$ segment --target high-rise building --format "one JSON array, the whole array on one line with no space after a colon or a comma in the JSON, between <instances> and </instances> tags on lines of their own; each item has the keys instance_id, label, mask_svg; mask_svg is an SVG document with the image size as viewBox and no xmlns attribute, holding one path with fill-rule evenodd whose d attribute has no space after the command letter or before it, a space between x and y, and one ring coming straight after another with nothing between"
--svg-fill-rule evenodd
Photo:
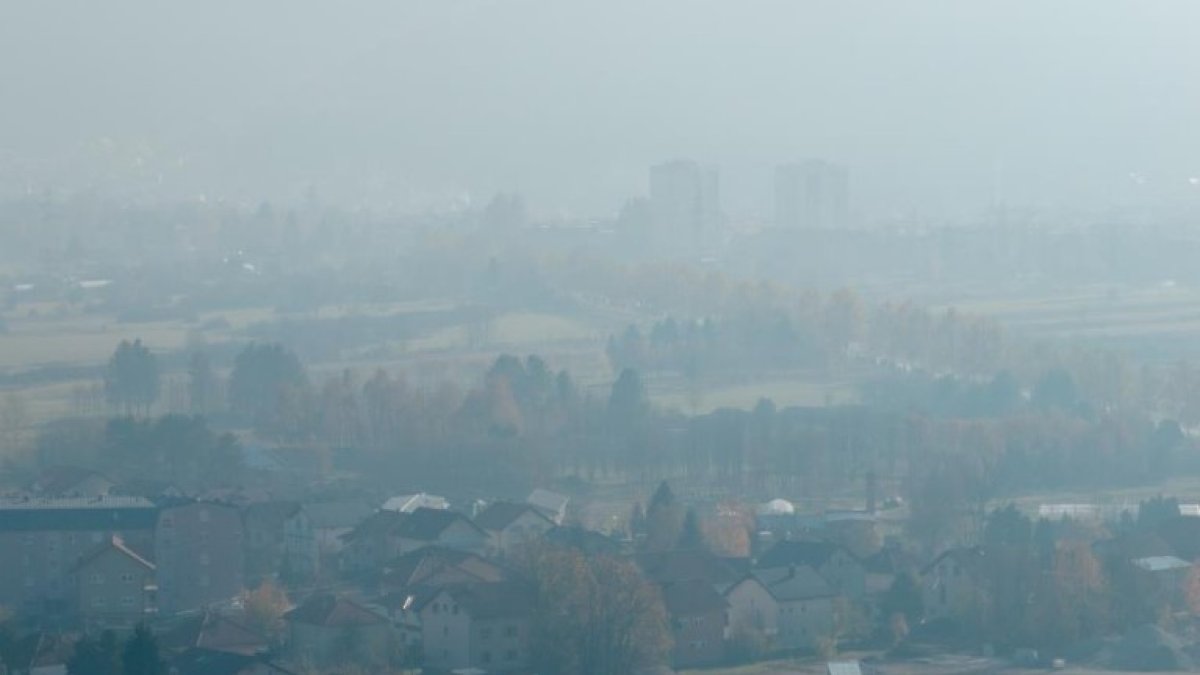
<instances>
[{"instance_id":1,"label":"high-rise building","mask_svg":"<svg viewBox=\"0 0 1200 675\"><path fill-rule=\"evenodd\" d=\"M684 243L698 243L717 229L721 219L719 196L719 175L716 168L703 166L692 160L675 160L650 167L650 204L653 224L656 229L680 237Z\"/></svg>"},{"instance_id":2,"label":"high-rise building","mask_svg":"<svg viewBox=\"0 0 1200 675\"><path fill-rule=\"evenodd\" d=\"M790 229L809 228L844 228L848 222L848 175L844 167L822 160L815 159L799 163L791 163L778 166L775 172L775 222L777 226Z\"/></svg>"}]
</instances>

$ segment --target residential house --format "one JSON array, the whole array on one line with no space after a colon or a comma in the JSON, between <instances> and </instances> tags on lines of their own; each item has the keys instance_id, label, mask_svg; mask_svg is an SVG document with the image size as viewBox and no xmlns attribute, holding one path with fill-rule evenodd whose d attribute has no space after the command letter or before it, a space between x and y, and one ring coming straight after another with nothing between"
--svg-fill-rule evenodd
<instances>
[{"instance_id":1,"label":"residential house","mask_svg":"<svg viewBox=\"0 0 1200 675\"><path fill-rule=\"evenodd\" d=\"M864 596L866 588L866 571L862 563L843 547L829 541L788 540L777 543L758 560L755 567L759 569L802 567L810 567L829 583L837 592L852 599L858 599Z\"/></svg>"},{"instance_id":2,"label":"residential house","mask_svg":"<svg viewBox=\"0 0 1200 675\"><path fill-rule=\"evenodd\" d=\"M512 554L527 545L542 538L548 531L556 527L555 522L541 510L531 505L512 502L497 502L490 505L476 516L474 523L488 533L489 537L488 549L494 554L505 556Z\"/></svg>"},{"instance_id":3,"label":"residential house","mask_svg":"<svg viewBox=\"0 0 1200 675\"><path fill-rule=\"evenodd\" d=\"M183 616L159 632L158 638L161 649L166 652L180 653L195 649L244 655L249 656L266 653L270 646L268 639L255 631L215 611L207 610Z\"/></svg>"},{"instance_id":4,"label":"residential house","mask_svg":"<svg viewBox=\"0 0 1200 675\"><path fill-rule=\"evenodd\" d=\"M771 595L778 609L776 634L773 639L773 647L781 649L813 649L819 639L831 636L835 625L837 592L824 578L808 566L795 566L785 568L777 567L755 570L754 575Z\"/></svg>"},{"instance_id":5,"label":"residential house","mask_svg":"<svg viewBox=\"0 0 1200 675\"><path fill-rule=\"evenodd\" d=\"M985 574L986 555L982 546L952 548L944 552L922 570L921 578L926 620L951 619L973 614L981 601Z\"/></svg>"},{"instance_id":6,"label":"residential house","mask_svg":"<svg viewBox=\"0 0 1200 675\"><path fill-rule=\"evenodd\" d=\"M326 594L319 594L311 597L295 609L284 615L289 629L288 647L294 658L320 665L354 662L365 665L379 665L389 662L394 646L391 625L387 617L347 598Z\"/></svg>"},{"instance_id":7,"label":"residential house","mask_svg":"<svg viewBox=\"0 0 1200 675\"><path fill-rule=\"evenodd\" d=\"M703 667L721 662L725 656L726 614L729 603L712 585L702 580L689 580L665 584L662 588L664 604L669 617L673 640L672 663L677 668Z\"/></svg>"},{"instance_id":8,"label":"residential house","mask_svg":"<svg viewBox=\"0 0 1200 675\"><path fill-rule=\"evenodd\" d=\"M454 584L442 587L419 597L416 605L422 628L424 658L426 668L450 670L476 668L488 672L518 671L529 665L530 620L533 610L533 597L529 588L514 582L476 584Z\"/></svg>"},{"instance_id":9,"label":"residential house","mask_svg":"<svg viewBox=\"0 0 1200 675\"><path fill-rule=\"evenodd\" d=\"M1175 556L1154 556L1134 559L1130 562L1139 578L1139 586L1152 598L1155 605L1180 607L1186 604L1188 581L1193 569L1193 564Z\"/></svg>"},{"instance_id":10,"label":"residential house","mask_svg":"<svg viewBox=\"0 0 1200 675\"><path fill-rule=\"evenodd\" d=\"M245 537L245 579L248 586L257 586L262 580L282 575L300 579L308 578L315 570L316 560L315 543L307 515L301 508L299 503L292 501L268 501L251 503L244 507L243 514Z\"/></svg>"},{"instance_id":11,"label":"residential house","mask_svg":"<svg viewBox=\"0 0 1200 675\"><path fill-rule=\"evenodd\" d=\"M343 537L346 547L342 562L349 572L368 572L379 568L388 561L420 548L433 545L480 553L486 550L489 534L459 512L437 509L419 508L411 513L380 510Z\"/></svg>"},{"instance_id":12,"label":"residential house","mask_svg":"<svg viewBox=\"0 0 1200 675\"><path fill-rule=\"evenodd\" d=\"M553 491L542 488L538 488L533 490L527 498L525 502L540 510L557 525L563 525L566 519L567 511L570 501L569 497Z\"/></svg>"},{"instance_id":13,"label":"residential house","mask_svg":"<svg viewBox=\"0 0 1200 675\"><path fill-rule=\"evenodd\" d=\"M761 580L750 573L722 591L728 605L728 622L727 637L734 645L759 645L771 648L779 631L779 606L775 598Z\"/></svg>"},{"instance_id":14,"label":"residential house","mask_svg":"<svg viewBox=\"0 0 1200 675\"><path fill-rule=\"evenodd\" d=\"M110 479L96 471L80 467L70 466L56 466L43 469L28 487L30 493L39 497L99 497L108 495L114 484Z\"/></svg>"},{"instance_id":15,"label":"residential house","mask_svg":"<svg viewBox=\"0 0 1200 675\"><path fill-rule=\"evenodd\" d=\"M60 614L69 610L74 600L76 589L71 582L71 570L81 557L117 535L129 548L145 558L152 556L157 507L146 499L104 496L99 497L43 498L26 497L0 498L0 605L33 615Z\"/></svg>"},{"instance_id":16,"label":"residential house","mask_svg":"<svg viewBox=\"0 0 1200 675\"><path fill-rule=\"evenodd\" d=\"M128 547L119 537L114 535L79 560L73 569L76 586L76 611L85 626L95 629L129 629L138 623L154 617L158 610L156 566Z\"/></svg>"},{"instance_id":17,"label":"residential house","mask_svg":"<svg viewBox=\"0 0 1200 675\"><path fill-rule=\"evenodd\" d=\"M155 530L155 557L161 589L160 606L164 613L181 612L235 597L244 590L244 549L243 520L237 509L227 504L185 500L178 500L163 506L159 513Z\"/></svg>"},{"instance_id":18,"label":"residential house","mask_svg":"<svg viewBox=\"0 0 1200 675\"><path fill-rule=\"evenodd\" d=\"M316 572L321 573L337 570L338 565L338 556L343 547L343 536L353 530L355 526L371 515L374 510L366 502L356 501L333 501L325 502L304 503L301 507L307 516L316 550Z\"/></svg>"},{"instance_id":19,"label":"residential house","mask_svg":"<svg viewBox=\"0 0 1200 675\"><path fill-rule=\"evenodd\" d=\"M492 583L506 580L512 576L508 570L473 553L439 546L429 546L408 553L385 565L380 584L383 588L395 591L412 591L420 587L438 587L451 584L472 583Z\"/></svg>"}]
</instances>

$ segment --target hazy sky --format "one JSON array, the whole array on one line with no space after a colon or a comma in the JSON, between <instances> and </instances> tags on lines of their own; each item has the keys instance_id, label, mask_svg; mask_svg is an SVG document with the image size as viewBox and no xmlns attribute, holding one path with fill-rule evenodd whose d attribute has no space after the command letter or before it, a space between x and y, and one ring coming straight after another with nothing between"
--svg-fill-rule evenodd
<instances>
[{"instance_id":1,"label":"hazy sky","mask_svg":"<svg viewBox=\"0 0 1200 675\"><path fill-rule=\"evenodd\" d=\"M1097 207L1137 198L1200 199L1200 186L1187 185L1200 171L1200 3L1195 0L829 0L406 0L330 2L7 0L0 4L0 176L5 190L53 185L143 196L223 195L241 199L296 199L313 183L325 200L409 208L502 189L523 191L537 207L592 215L615 211L625 196L645 191L647 165L674 156L721 164L726 206L731 213L766 212L772 164L819 155L851 166L855 208L873 216L910 210L942 215L978 211L997 193L1008 203Z\"/></svg>"}]
</instances>

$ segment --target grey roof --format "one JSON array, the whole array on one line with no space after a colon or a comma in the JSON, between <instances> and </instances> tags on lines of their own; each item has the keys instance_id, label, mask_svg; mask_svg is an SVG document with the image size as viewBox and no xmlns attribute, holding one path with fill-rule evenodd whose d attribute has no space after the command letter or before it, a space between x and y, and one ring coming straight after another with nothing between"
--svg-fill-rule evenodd
<instances>
[{"instance_id":1,"label":"grey roof","mask_svg":"<svg viewBox=\"0 0 1200 675\"><path fill-rule=\"evenodd\" d=\"M506 528L519 518L526 513L531 513L545 521L548 525L553 526L553 521L541 510L530 504L510 502L496 502L477 515L474 521L478 526L488 531L499 531Z\"/></svg>"},{"instance_id":2,"label":"grey roof","mask_svg":"<svg viewBox=\"0 0 1200 675\"><path fill-rule=\"evenodd\" d=\"M435 541L455 522L460 520L483 534L482 530L469 519L457 512L443 509L422 508L417 509L400 520L393 532L402 537L424 541Z\"/></svg>"},{"instance_id":3,"label":"grey roof","mask_svg":"<svg viewBox=\"0 0 1200 675\"><path fill-rule=\"evenodd\" d=\"M543 488L535 488L527 498L526 502L541 509L555 513L563 511L569 502L569 497Z\"/></svg>"},{"instance_id":4,"label":"grey roof","mask_svg":"<svg viewBox=\"0 0 1200 675\"><path fill-rule=\"evenodd\" d=\"M686 580L662 585L664 606L671 615L676 617L722 611L728 607L728 602L723 595L717 592L713 585L701 580Z\"/></svg>"},{"instance_id":5,"label":"grey roof","mask_svg":"<svg viewBox=\"0 0 1200 675\"><path fill-rule=\"evenodd\" d=\"M369 505L363 502L347 501L345 502L319 502L303 504L302 508L308 516L313 529L325 529L352 528L372 514L373 510Z\"/></svg>"},{"instance_id":6,"label":"grey roof","mask_svg":"<svg viewBox=\"0 0 1200 675\"><path fill-rule=\"evenodd\" d=\"M790 567L770 568L756 570L753 574L767 589L777 601L794 601L830 597L837 595L829 584L812 568L807 566L792 566Z\"/></svg>"},{"instance_id":7,"label":"grey roof","mask_svg":"<svg viewBox=\"0 0 1200 675\"><path fill-rule=\"evenodd\" d=\"M841 547L831 542L823 541L786 540L778 543L764 554L757 564L760 568L783 567L791 565L805 565L818 569L824 565Z\"/></svg>"},{"instance_id":8,"label":"grey roof","mask_svg":"<svg viewBox=\"0 0 1200 675\"><path fill-rule=\"evenodd\" d=\"M0 531L48 531L135 530L153 529L157 519L158 509L151 501L138 497L116 497L107 496L84 498L14 498L0 499Z\"/></svg>"}]
</instances>

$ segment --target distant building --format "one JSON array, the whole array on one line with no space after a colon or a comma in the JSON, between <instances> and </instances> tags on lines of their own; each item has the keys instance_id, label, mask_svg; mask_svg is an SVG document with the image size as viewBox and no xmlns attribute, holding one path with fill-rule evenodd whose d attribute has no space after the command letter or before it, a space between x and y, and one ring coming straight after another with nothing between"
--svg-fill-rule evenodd
<instances>
[{"instance_id":1,"label":"distant building","mask_svg":"<svg viewBox=\"0 0 1200 675\"><path fill-rule=\"evenodd\" d=\"M510 502L495 502L477 515L474 522L489 534L489 551L499 555L510 555L522 547L540 539L550 530L556 527L555 522L541 510L530 504Z\"/></svg>"},{"instance_id":2,"label":"distant building","mask_svg":"<svg viewBox=\"0 0 1200 675\"><path fill-rule=\"evenodd\" d=\"M983 598L986 558L984 550L979 546L954 548L945 551L924 569L921 574L924 607L927 620L964 618L977 610Z\"/></svg>"},{"instance_id":3,"label":"distant building","mask_svg":"<svg viewBox=\"0 0 1200 675\"><path fill-rule=\"evenodd\" d=\"M28 614L61 614L70 608L76 589L71 582L71 571L80 559L115 536L120 538L124 546L148 559L153 556L153 540L158 511L154 504L142 498L101 496L65 498L0 498L0 604Z\"/></svg>"},{"instance_id":4,"label":"distant building","mask_svg":"<svg viewBox=\"0 0 1200 675\"><path fill-rule=\"evenodd\" d=\"M526 502L542 511L557 525L562 525L565 521L570 500L568 496L542 488L535 488L527 498Z\"/></svg>"},{"instance_id":5,"label":"distant building","mask_svg":"<svg viewBox=\"0 0 1200 675\"><path fill-rule=\"evenodd\" d=\"M369 572L378 569L389 561L426 546L437 545L477 553L484 552L488 546L489 534L459 512L439 509L419 508L412 513L384 510L374 513L342 538L346 545L342 559L345 569L352 572Z\"/></svg>"},{"instance_id":6,"label":"distant building","mask_svg":"<svg viewBox=\"0 0 1200 675\"><path fill-rule=\"evenodd\" d=\"M443 587L424 595L415 606L421 620L426 667L441 669L457 669L478 668L482 672L503 672L525 669L529 662L530 618L533 612L534 599L529 589L515 583L458 584Z\"/></svg>"},{"instance_id":7,"label":"distant building","mask_svg":"<svg viewBox=\"0 0 1200 675\"><path fill-rule=\"evenodd\" d=\"M77 590L77 612L84 625L90 628L124 630L155 616L158 612L156 566L125 545L119 536L112 536L80 559L73 569Z\"/></svg>"},{"instance_id":8,"label":"distant building","mask_svg":"<svg viewBox=\"0 0 1200 675\"><path fill-rule=\"evenodd\" d=\"M652 166L650 170L650 203L653 228L669 240L686 245L700 245L716 231L721 221L721 211L719 195L719 174L714 167L706 167L692 160L676 160Z\"/></svg>"},{"instance_id":9,"label":"distant building","mask_svg":"<svg viewBox=\"0 0 1200 675\"><path fill-rule=\"evenodd\" d=\"M244 588L244 541L242 516L234 506L205 502L182 502L163 507L159 515L155 533L155 559L162 591L160 603L164 612L171 613L189 610L237 596Z\"/></svg>"},{"instance_id":10,"label":"distant building","mask_svg":"<svg viewBox=\"0 0 1200 675\"><path fill-rule=\"evenodd\" d=\"M664 604L670 619L673 639L672 662L676 668L697 667L716 664L724 659L725 651L726 613L729 605L725 597L716 591L714 586L702 580L690 580L666 584L662 588Z\"/></svg>"},{"instance_id":11,"label":"distant building","mask_svg":"<svg viewBox=\"0 0 1200 675\"><path fill-rule=\"evenodd\" d=\"M866 592L866 570L862 563L843 547L835 543L824 541L782 541L770 549L757 561L756 568L760 570L779 568L809 567L822 577L835 591L850 598L861 598Z\"/></svg>"},{"instance_id":12,"label":"distant building","mask_svg":"<svg viewBox=\"0 0 1200 675\"><path fill-rule=\"evenodd\" d=\"M786 229L835 229L847 227L848 221L848 176L845 168L822 160L810 160L800 163L785 164L777 167L775 173L775 221L777 226Z\"/></svg>"},{"instance_id":13,"label":"distant building","mask_svg":"<svg viewBox=\"0 0 1200 675\"><path fill-rule=\"evenodd\" d=\"M386 616L346 598L325 594L319 594L310 598L300 606L285 615L289 628L289 650L295 658L321 665L350 662L379 665L386 663L393 645L392 624Z\"/></svg>"}]
</instances>

